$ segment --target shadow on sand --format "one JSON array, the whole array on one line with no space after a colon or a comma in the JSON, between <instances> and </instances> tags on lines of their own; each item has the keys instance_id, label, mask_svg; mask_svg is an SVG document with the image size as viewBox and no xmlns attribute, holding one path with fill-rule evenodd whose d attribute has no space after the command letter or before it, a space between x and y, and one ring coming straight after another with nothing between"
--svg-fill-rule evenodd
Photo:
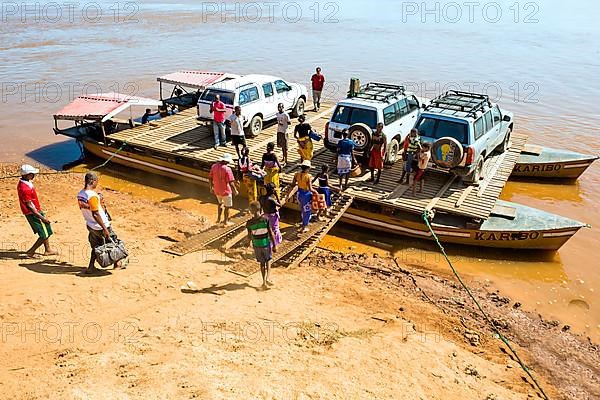
<instances>
[{"instance_id":1,"label":"shadow on sand","mask_svg":"<svg viewBox=\"0 0 600 400\"><path fill-rule=\"evenodd\" d=\"M27 157L32 159L37 163L56 170L62 170L64 165L73 161L81 157L81 151L79 146L73 138L65 141L50 144L31 151L25 154Z\"/></svg>"}]
</instances>

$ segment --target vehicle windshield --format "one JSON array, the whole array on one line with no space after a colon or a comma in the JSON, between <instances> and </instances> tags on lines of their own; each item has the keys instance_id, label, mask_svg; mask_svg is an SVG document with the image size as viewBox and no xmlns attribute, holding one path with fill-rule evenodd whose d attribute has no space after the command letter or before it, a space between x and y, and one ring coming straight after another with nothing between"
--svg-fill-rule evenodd
<instances>
[{"instance_id":1,"label":"vehicle windshield","mask_svg":"<svg viewBox=\"0 0 600 400\"><path fill-rule=\"evenodd\" d=\"M416 127L418 129L420 136L436 139L444 137L451 137L457 140L464 145L469 145L468 140L468 127L467 123L463 123L427 117L421 117Z\"/></svg>"},{"instance_id":2,"label":"vehicle windshield","mask_svg":"<svg viewBox=\"0 0 600 400\"><path fill-rule=\"evenodd\" d=\"M229 91L222 90L216 89L206 89L201 96L201 100L212 102L214 101L216 95L220 95L221 101L225 104L229 105L233 105L234 101L234 93Z\"/></svg>"},{"instance_id":3,"label":"vehicle windshield","mask_svg":"<svg viewBox=\"0 0 600 400\"><path fill-rule=\"evenodd\" d=\"M350 126L356 123L363 123L372 128L372 129L376 129L377 121L377 114L375 110L348 106L342 105L338 105L333 115L332 120L333 122L345 124Z\"/></svg>"}]
</instances>

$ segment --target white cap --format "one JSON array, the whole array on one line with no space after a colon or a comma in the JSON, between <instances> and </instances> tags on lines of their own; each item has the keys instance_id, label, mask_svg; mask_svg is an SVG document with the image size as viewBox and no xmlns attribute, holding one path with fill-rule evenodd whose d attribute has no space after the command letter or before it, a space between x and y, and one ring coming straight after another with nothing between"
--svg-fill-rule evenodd
<instances>
[{"instance_id":1,"label":"white cap","mask_svg":"<svg viewBox=\"0 0 600 400\"><path fill-rule=\"evenodd\" d=\"M223 162L232 163L233 161L232 155L228 153L222 155L219 161Z\"/></svg>"},{"instance_id":2,"label":"white cap","mask_svg":"<svg viewBox=\"0 0 600 400\"><path fill-rule=\"evenodd\" d=\"M301 166L305 167L309 167L309 169L312 165L310 160L304 160L301 165Z\"/></svg>"},{"instance_id":3,"label":"white cap","mask_svg":"<svg viewBox=\"0 0 600 400\"><path fill-rule=\"evenodd\" d=\"M39 173L39 169L27 164L25 164L21 166L20 171L21 176L27 175L30 174L35 174Z\"/></svg>"}]
</instances>

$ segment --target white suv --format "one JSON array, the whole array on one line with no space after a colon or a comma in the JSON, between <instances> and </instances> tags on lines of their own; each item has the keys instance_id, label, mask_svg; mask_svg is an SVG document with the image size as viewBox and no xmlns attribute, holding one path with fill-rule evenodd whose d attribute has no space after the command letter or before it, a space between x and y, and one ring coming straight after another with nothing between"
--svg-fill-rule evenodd
<instances>
[{"instance_id":1,"label":"white suv","mask_svg":"<svg viewBox=\"0 0 600 400\"><path fill-rule=\"evenodd\" d=\"M413 93L407 92L403 86L377 83L368 83L355 93L350 93L348 98L337 103L335 111L326 126L325 145L332 151L336 151L337 143L342 137L342 131L347 130L351 139L357 144L356 151L367 151L370 147L372 135L378 123L384 123L384 132L388 141L385 162L390 165L396 162L400 145L413 127L419 114L422 102Z\"/></svg>"},{"instance_id":2,"label":"white suv","mask_svg":"<svg viewBox=\"0 0 600 400\"><path fill-rule=\"evenodd\" d=\"M263 121L268 121L276 118L276 114L278 110L277 105L283 102L285 110L291 111L292 116L303 115L308 92L305 86L295 83L289 83L280 78L266 75L247 75L224 81L206 88L198 100L198 115L200 120L212 120L213 116L209 109L216 95L220 95L220 99L225 104L227 111L226 118L233 112L234 107L239 105L245 118L244 126L251 136L259 134L263 127Z\"/></svg>"}]
</instances>

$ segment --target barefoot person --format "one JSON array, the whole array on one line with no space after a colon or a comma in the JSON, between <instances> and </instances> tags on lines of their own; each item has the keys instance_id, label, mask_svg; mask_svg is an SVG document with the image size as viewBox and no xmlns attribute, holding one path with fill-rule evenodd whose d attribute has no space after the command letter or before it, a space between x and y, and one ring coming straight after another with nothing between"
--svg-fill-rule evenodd
<instances>
[{"instance_id":1,"label":"barefoot person","mask_svg":"<svg viewBox=\"0 0 600 400\"><path fill-rule=\"evenodd\" d=\"M292 187L298 185L297 198L301 211L301 223L299 229L299 233L305 233L309 231L308 227L312 214L312 199L313 193L319 193L313 189L312 182L312 178L309 172L311 167L311 161L306 160L301 163L301 171L295 174L292 183Z\"/></svg>"},{"instance_id":2,"label":"barefoot person","mask_svg":"<svg viewBox=\"0 0 600 400\"><path fill-rule=\"evenodd\" d=\"M406 180L405 184L409 184L410 178L411 173L414 168L414 164L416 164L416 160L417 154L421 148L421 142L418 130L416 128L412 128L409 134L405 139L403 146L403 156L404 166L402 175L399 181L402 184L406 175Z\"/></svg>"},{"instance_id":3,"label":"barefoot person","mask_svg":"<svg viewBox=\"0 0 600 400\"><path fill-rule=\"evenodd\" d=\"M42 210L38 199L37 192L33 184L34 179L39 170L30 165L25 164L21 166L20 172L21 178L18 183L17 189L20 207L22 212L26 218L34 233L38 235L38 239L26 253L27 256L31 258L35 257L35 252L40 246L44 245L45 250L44 255L46 256L57 255L58 253L50 248L49 238L53 233L50 222Z\"/></svg>"},{"instance_id":4,"label":"barefoot person","mask_svg":"<svg viewBox=\"0 0 600 400\"><path fill-rule=\"evenodd\" d=\"M319 185L317 188L318 193L324 196L325 199L326 209L324 213L325 215L329 217L332 205L331 194L331 189L329 181L329 167L327 164L323 164L321 168L321 172L317 174L317 177Z\"/></svg>"},{"instance_id":5,"label":"barefoot person","mask_svg":"<svg viewBox=\"0 0 600 400\"><path fill-rule=\"evenodd\" d=\"M233 205L233 195L237 195L238 191L235 184L235 180L232 169L229 166L233 161L232 157L228 152L220 158L218 162L212 165L209 177L210 190L216 197L219 205L218 210L217 224L221 223L221 216L223 216L223 225L227 226L231 225L229 218L229 210Z\"/></svg>"},{"instance_id":6,"label":"barefoot person","mask_svg":"<svg viewBox=\"0 0 600 400\"><path fill-rule=\"evenodd\" d=\"M431 155L430 149L431 147L430 143L423 143L420 151L418 155L418 162L417 171L414 178L412 185L412 191L414 196L415 194L417 182L419 183L419 193L423 193L424 179L424 174L429 162Z\"/></svg>"},{"instance_id":7,"label":"barefoot person","mask_svg":"<svg viewBox=\"0 0 600 400\"><path fill-rule=\"evenodd\" d=\"M288 157L289 135L288 130L291 120L288 113L285 112L283 103L278 103L278 113L276 114L277 120L277 146L282 149L283 157L283 166L287 165L288 161Z\"/></svg>"},{"instance_id":8,"label":"barefoot person","mask_svg":"<svg viewBox=\"0 0 600 400\"><path fill-rule=\"evenodd\" d=\"M341 190L347 189L349 176L352 169L353 164L354 156L353 152L356 145L352 140L348 138L348 131L344 130L342 133L342 140L339 141L337 145L337 168L339 179L339 185Z\"/></svg>"},{"instance_id":9,"label":"barefoot person","mask_svg":"<svg viewBox=\"0 0 600 400\"><path fill-rule=\"evenodd\" d=\"M253 217L246 223L250 245L253 248L256 259L260 264L261 273L263 281L262 288L266 289L268 285L272 285L270 278L270 262L272 258L272 253L277 251L273 232L266 217L261 214L261 205L257 202L253 202L249 205Z\"/></svg>"},{"instance_id":10,"label":"barefoot person","mask_svg":"<svg viewBox=\"0 0 600 400\"><path fill-rule=\"evenodd\" d=\"M244 146L241 151L241 155L238 161L238 177L244 184L247 190L248 204L258 200L258 188L256 179L251 174L253 167L253 163L249 156L249 148Z\"/></svg>"},{"instance_id":11,"label":"barefoot person","mask_svg":"<svg viewBox=\"0 0 600 400\"><path fill-rule=\"evenodd\" d=\"M297 140L298 146L298 152L301 158L301 162L306 160L310 161L313 157L313 143L309 133L313 130L312 129L311 125L305 122L305 117L306 116L302 115L298 117L299 124L295 128L294 132L294 136Z\"/></svg>"},{"instance_id":12,"label":"barefoot person","mask_svg":"<svg viewBox=\"0 0 600 400\"><path fill-rule=\"evenodd\" d=\"M265 185L266 191L266 195L261 197L261 205L263 209L264 215L268 220L273 233L273 244L277 246L282 243L282 235L280 229L280 217L279 210L282 205L274 183L269 183Z\"/></svg>"},{"instance_id":13,"label":"barefoot person","mask_svg":"<svg viewBox=\"0 0 600 400\"><path fill-rule=\"evenodd\" d=\"M245 149L246 143L244 129L243 127L244 123L244 117L241 112L241 106L235 106L234 113L228 118L231 128L231 137L232 143L235 147L238 158L239 159L241 155L240 152L240 146Z\"/></svg>"},{"instance_id":14,"label":"barefoot person","mask_svg":"<svg viewBox=\"0 0 600 400\"><path fill-rule=\"evenodd\" d=\"M275 144L271 142L267 144L266 152L262 155L261 167L266 173L264 180L265 185L272 183L275 187L276 192L279 197L280 195L280 183L279 174L281 171L281 165L275 152Z\"/></svg>"},{"instance_id":15,"label":"barefoot person","mask_svg":"<svg viewBox=\"0 0 600 400\"><path fill-rule=\"evenodd\" d=\"M312 92L314 108L314 111L319 111L320 107L322 92L324 87L325 79L324 75L321 72L321 67L316 67L316 73L312 75L311 80Z\"/></svg>"},{"instance_id":16,"label":"barefoot person","mask_svg":"<svg viewBox=\"0 0 600 400\"><path fill-rule=\"evenodd\" d=\"M84 178L84 187L77 195L78 204L87 226L89 242L92 248L88 267L85 273L90 274L98 270L95 266L96 257L94 249L104 244L111 237L114 241L117 237L112 228L110 219L105 207L104 202L100 194L96 192L98 181L97 175L93 172L87 172ZM114 268L121 268L121 262L114 263Z\"/></svg>"},{"instance_id":17,"label":"barefoot person","mask_svg":"<svg viewBox=\"0 0 600 400\"><path fill-rule=\"evenodd\" d=\"M386 149L386 144L387 140L383 131L384 124L380 122L376 127L376 131L374 132L371 144L369 163L369 166L371 174L369 181L374 182L375 184L379 183L380 178L382 170L384 166L384 160L387 148ZM377 171L377 174L375 178L375 171Z\"/></svg>"}]
</instances>

